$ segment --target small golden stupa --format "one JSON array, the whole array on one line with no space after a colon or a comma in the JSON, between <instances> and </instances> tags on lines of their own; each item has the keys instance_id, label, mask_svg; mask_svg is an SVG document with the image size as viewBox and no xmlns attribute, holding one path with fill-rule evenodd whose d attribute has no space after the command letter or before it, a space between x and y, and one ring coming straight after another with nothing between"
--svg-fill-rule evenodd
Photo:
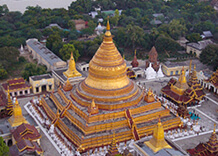
<instances>
[{"instance_id":1,"label":"small golden stupa","mask_svg":"<svg viewBox=\"0 0 218 156\"><path fill-rule=\"evenodd\" d=\"M99 112L98 107L98 105L97 107L94 101L94 100L93 98L90 106L88 109L88 111L91 115L96 114Z\"/></svg>"},{"instance_id":2,"label":"small golden stupa","mask_svg":"<svg viewBox=\"0 0 218 156\"><path fill-rule=\"evenodd\" d=\"M159 120L153 132L153 136L152 139L151 139L148 141L144 142L149 148L153 150L154 154L155 153L162 149L167 148L173 148L165 141L164 136L164 131L163 126L160 120L160 117Z\"/></svg>"},{"instance_id":3,"label":"small golden stupa","mask_svg":"<svg viewBox=\"0 0 218 156\"><path fill-rule=\"evenodd\" d=\"M69 61L68 70L62 73L68 78L70 78L82 76L81 73L80 73L76 70L76 66L75 61L73 55L73 53L71 53L71 57Z\"/></svg>"},{"instance_id":4,"label":"small golden stupa","mask_svg":"<svg viewBox=\"0 0 218 156\"><path fill-rule=\"evenodd\" d=\"M147 93L144 98L145 101L149 103L150 103L155 101L154 95L151 89L149 87L149 89Z\"/></svg>"},{"instance_id":5,"label":"small golden stupa","mask_svg":"<svg viewBox=\"0 0 218 156\"><path fill-rule=\"evenodd\" d=\"M11 127L16 127L24 123L28 123L25 118L24 118L22 114L22 110L18 102L17 97L16 100L13 106L13 114L8 120L9 124L10 122Z\"/></svg>"},{"instance_id":6,"label":"small golden stupa","mask_svg":"<svg viewBox=\"0 0 218 156\"><path fill-rule=\"evenodd\" d=\"M68 78L67 81L65 83L63 87L64 91L70 91L73 87L70 82Z\"/></svg>"}]
</instances>

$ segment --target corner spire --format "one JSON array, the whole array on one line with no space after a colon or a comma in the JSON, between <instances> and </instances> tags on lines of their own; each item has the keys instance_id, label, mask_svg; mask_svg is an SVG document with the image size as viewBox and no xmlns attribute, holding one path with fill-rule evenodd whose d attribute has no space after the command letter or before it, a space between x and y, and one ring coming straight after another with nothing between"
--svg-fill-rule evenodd
<instances>
[{"instance_id":1,"label":"corner spire","mask_svg":"<svg viewBox=\"0 0 218 156\"><path fill-rule=\"evenodd\" d=\"M106 30L109 31L110 31L110 30L109 17L108 15Z\"/></svg>"}]
</instances>

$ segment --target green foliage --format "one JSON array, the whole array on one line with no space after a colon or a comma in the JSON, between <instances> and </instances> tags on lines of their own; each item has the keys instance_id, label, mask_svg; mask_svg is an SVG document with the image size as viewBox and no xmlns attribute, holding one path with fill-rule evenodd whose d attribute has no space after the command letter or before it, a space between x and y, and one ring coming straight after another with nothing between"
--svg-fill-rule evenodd
<instances>
[{"instance_id":1,"label":"green foliage","mask_svg":"<svg viewBox=\"0 0 218 156\"><path fill-rule=\"evenodd\" d=\"M1 48L0 49L0 61L3 67L7 70L12 67L14 63L18 62L19 52L16 48L12 47L3 47Z\"/></svg>"},{"instance_id":2,"label":"green foliage","mask_svg":"<svg viewBox=\"0 0 218 156\"><path fill-rule=\"evenodd\" d=\"M56 32L55 32L53 33L47 38L46 47L59 56L59 50L62 48L63 44L62 40L60 36L61 35Z\"/></svg>"},{"instance_id":3,"label":"green foliage","mask_svg":"<svg viewBox=\"0 0 218 156\"><path fill-rule=\"evenodd\" d=\"M212 66L215 70L218 66L218 45L212 44L209 45L204 49L200 55L200 61L204 64L206 64Z\"/></svg>"},{"instance_id":4,"label":"green foliage","mask_svg":"<svg viewBox=\"0 0 218 156\"><path fill-rule=\"evenodd\" d=\"M18 61L19 59L19 63L21 63L26 62L26 61L25 57L21 56L22 57L19 57Z\"/></svg>"},{"instance_id":5,"label":"green foliage","mask_svg":"<svg viewBox=\"0 0 218 156\"><path fill-rule=\"evenodd\" d=\"M72 52L73 54L73 58L74 56L75 61L77 61L80 55L78 50L76 50L73 44L67 44L63 45L64 46L60 49L59 53L62 59L65 61L69 60L69 59L71 55Z\"/></svg>"},{"instance_id":6,"label":"green foliage","mask_svg":"<svg viewBox=\"0 0 218 156\"><path fill-rule=\"evenodd\" d=\"M27 63L25 66L24 70L21 72L23 78L27 80L28 80L30 76L39 75L45 74L46 72L46 67L41 65L39 65L32 63Z\"/></svg>"},{"instance_id":7,"label":"green foliage","mask_svg":"<svg viewBox=\"0 0 218 156\"><path fill-rule=\"evenodd\" d=\"M176 42L172 39L164 36L165 35L160 35L157 39L155 43L155 47L156 47L158 53L166 53L169 57L172 53L173 54L179 50L181 50L181 46Z\"/></svg>"},{"instance_id":8,"label":"green foliage","mask_svg":"<svg viewBox=\"0 0 218 156\"><path fill-rule=\"evenodd\" d=\"M0 79L3 79L7 77L8 73L7 72L1 64L0 67Z\"/></svg>"},{"instance_id":9,"label":"green foliage","mask_svg":"<svg viewBox=\"0 0 218 156\"><path fill-rule=\"evenodd\" d=\"M9 148L4 142L3 138L1 136L0 138L0 156L8 156L9 154Z\"/></svg>"},{"instance_id":10,"label":"green foliage","mask_svg":"<svg viewBox=\"0 0 218 156\"><path fill-rule=\"evenodd\" d=\"M188 38L186 39L190 41L188 42L197 42L201 40L202 40L202 39L199 33L191 33L193 34L189 34L186 38Z\"/></svg>"}]
</instances>

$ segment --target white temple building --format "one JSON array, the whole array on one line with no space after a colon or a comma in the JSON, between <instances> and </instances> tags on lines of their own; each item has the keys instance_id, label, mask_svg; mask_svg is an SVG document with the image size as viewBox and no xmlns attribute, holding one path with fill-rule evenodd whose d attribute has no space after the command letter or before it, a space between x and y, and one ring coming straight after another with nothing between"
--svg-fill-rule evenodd
<instances>
[{"instance_id":1,"label":"white temple building","mask_svg":"<svg viewBox=\"0 0 218 156\"><path fill-rule=\"evenodd\" d=\"M101 26L100 22L97 27L95 29L97 35L100 35L104 32L102 31L106 29L106 27L105 26Z\"/></svg>"},{"instance_id":2,"label":"white temple building","mask_svg":"<svg viewBox=\"0 0 218 156\"><path fill-rule=\"evenodd\" d=\"M161 64L157 73L156 71L155 71L151 65L151 63L150 63L148 68L146 68L145 73L146 79L148 80L152 79L165 77L164 76L164 75L162 71Z\"/></svg>"}]
</instances>

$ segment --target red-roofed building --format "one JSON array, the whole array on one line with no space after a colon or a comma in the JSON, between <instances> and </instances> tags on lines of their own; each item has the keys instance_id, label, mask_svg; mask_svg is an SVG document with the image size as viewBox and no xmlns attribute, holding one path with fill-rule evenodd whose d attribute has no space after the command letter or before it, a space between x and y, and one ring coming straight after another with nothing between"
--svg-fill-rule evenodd
<instances>
[{"instance_id":1,"label":"red-roofed building","mask_svg":"<svg viewBox=\"0 0 218 156\"><path fill-rule=\"evenodd\" d=\"M218 70L217 68L216 72L214 72L208 80L203 81L203 86L206 86L204 87L211 91L217 94L218 94Z\"/></svg>"},{"instance_id":2,"label":"red-roofed building","mask_svg":"<svg viewBox=\"0 0 218 156\"><path fill-rule=\"evenodd\" d=\"M23 123L15 129L11 131L12 137L13 145L14 146L10 147L10 155L12 156L12 155L14 156L27 154L32 155L30 154L41 155L43 154L43 152L40 146L40 140L41 136L37 130L33 125L28 125L30 124Z\"/></svg>"},{"instance_id":3,"label":"red-roofed building","mask_svg":"<svg viewBox=\"0 0 218 156\"><path fill-rule=\"evenodd\" d=\"M0 91L0 111L4 109L5 109L6 103L7 105L7 100L6 96L3 91Z\"/></svg>"},{"instance_id":4,"label":"red-roofed building","mask_svg":"<svg viewBox=\"0 0 218 156\"><path fill-rule=\"evenodd\" d=\"M16 78L14 79L8 80L7 82L2 84L3 92L4 90L5 95L7 95L9 89L9 91L11 96L22 96L28 94L30 94L31 85L26 81L22 78Z\"/></svg>"},{"instance_id":5,"label":"red-roofed building","mask_svg":"<svg viewBox=\"0 0 218 156\"><path fill-rule=\"evenodd\" d=\"M178 82L176 79L172 78L165 87L162 88L161 91L164 95L165 97L169 99L175 103L179 105L180 104L188 106L193 105L194 105L200 101L201 101L205 94L203 91L203 89L197 79L196 72L194 69L193 71L190 78L188 83L187 83L185 75L184 68L183 68L180 76Z\"/></svg>"},{"instance_id":6,"label":"red-roofed building","mask_svg":"<svg viewBox=\"0 0 218 156\"><path fill-rule=\"evenodd\" d=\"M191 149L186 150L190 153L191 156L217 156L218 154L218 142L215 130L215 127L214 130L208 142L204 143L202 143L198 144L195 148Z\"/></svg>"}]
</instances>

